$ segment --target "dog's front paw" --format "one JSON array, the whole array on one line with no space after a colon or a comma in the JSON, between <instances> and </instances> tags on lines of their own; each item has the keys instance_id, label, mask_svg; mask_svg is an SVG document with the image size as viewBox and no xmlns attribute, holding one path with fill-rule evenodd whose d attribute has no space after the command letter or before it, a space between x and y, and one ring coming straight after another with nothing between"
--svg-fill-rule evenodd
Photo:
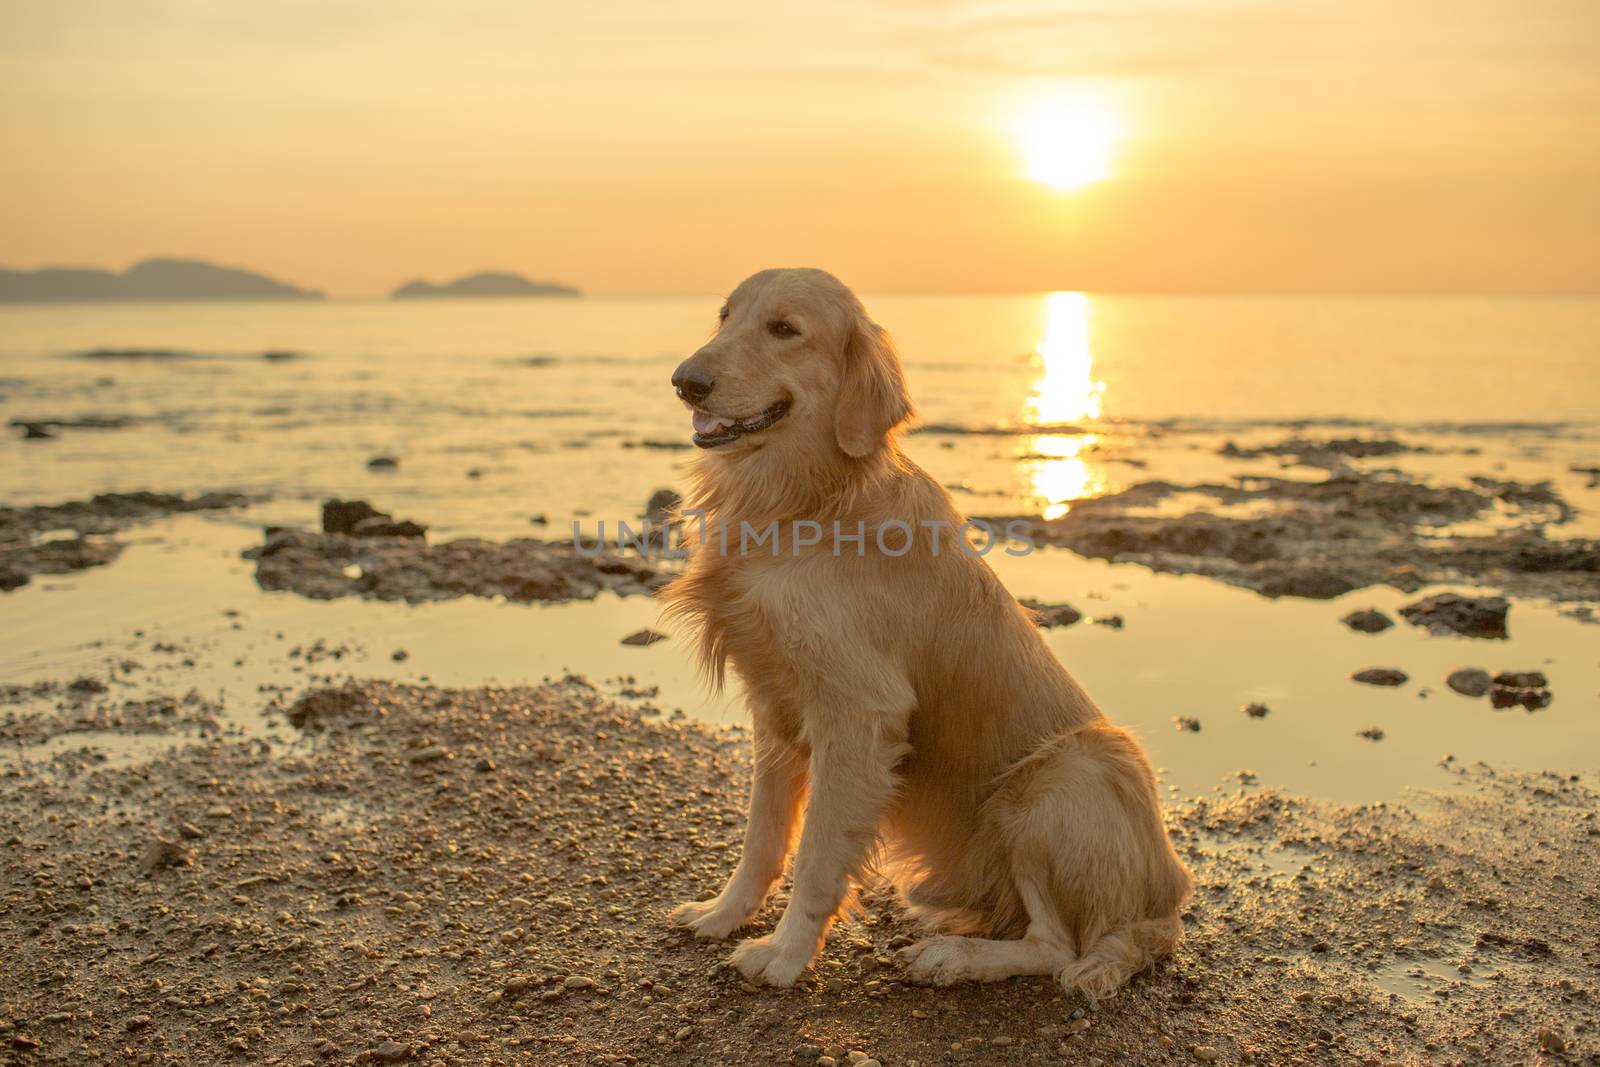
<instances>
[{"instance_id":1,"label":"dog's front paw","mask_svg":"<svg viewBox=\"0 0 1600 1067\"><path fill-rule=\"evenodd\" d=\"M779 941L774 934L763 937L747 939L739 943L730 957L729 963L751 981L784 988L792 987L809 965L814 954L810 949L797 949L791 944Z\"/></svg>"},{"instance_id":2,"label":"dog's front paw","mask_svg":"<svg viewBox=\"0 0 1600 1067\"><path fill-rule=\"evenodd\" d=\"M729 906L720 896L711 900L685 903L673 909L669 914L669 921L674 925L684 927L692 931L697 939L725 940L736 930L748 923L753 916L753 911Z\"/></svg>"},{"instance_id":3,"label":"dog's front paw","mask_svg":"<svg viewBox=\"0 0 1600 1067\"><path fill-rule=\"evenodd\" d=\"M927 939L900 950L897 957L908 966L908 976L915 985L947 986L971 977L970 968L970 943L965 938L943 936Z\"/></svg>"}]
</instances>

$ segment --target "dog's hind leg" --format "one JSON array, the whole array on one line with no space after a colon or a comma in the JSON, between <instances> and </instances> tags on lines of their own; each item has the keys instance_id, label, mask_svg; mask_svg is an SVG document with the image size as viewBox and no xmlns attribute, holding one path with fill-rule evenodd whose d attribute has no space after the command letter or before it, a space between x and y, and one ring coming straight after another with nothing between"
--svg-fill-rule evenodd
<instances>
[{"instance_id":1,"label":"dog's hind leg","mask_svg":"<svg viewBox=\"0 0 1600 1067\"><path fill-rule=\"evenodd\" d=\"M911 981L921 984L948 985L961 981L990 982L1021 976L1056 974L1076 960L1069 935L1062 928L1056 909L1040 887L1048 884L1045 871L1027 870L1017 873L1016 887L1029 919L1027 930L1021 939L997 940L955 936L939 936L922 941L900 951L899 957L907 963Z\"/></svg>"}]
</instances>

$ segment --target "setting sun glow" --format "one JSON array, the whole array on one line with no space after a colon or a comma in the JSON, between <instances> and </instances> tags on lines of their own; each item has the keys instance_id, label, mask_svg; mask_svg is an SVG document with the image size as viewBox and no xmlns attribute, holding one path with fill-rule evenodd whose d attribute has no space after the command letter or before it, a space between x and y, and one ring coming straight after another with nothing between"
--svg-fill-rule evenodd
<instances>
[{"instance_id":1,"label":"setting sun glow","mask_svg":"<svg viewBox=\"0 0 1600 1067\"><path fill-rule=\"evenodd\" d=\"M1066 515L1074 501L1103 492L1105 481L1100 466L1088 458L1100 440L1098 436L1067 424L1100 418L1104 383L1095 377L1091 340L1091 307L1087 295L1076 292L1056 292L1045 297L1043 334L1036 349L1040 375L1035 382L1024 419L1037 427L1054 430L1031 439L1023 463L1033 495L1040 500L1043 518L1050 520Z\"/></svg>"},{"instance_id":2,"label":"setting sun glow","mask_svg":"<svg viewBox=\"0 0 1600 1067\"><path fill-rule=\"evenodd\" d=\"M1062 191L1075 190L1110 177L1117 126L1107 110L1084 102L1050 100L1037 103L1023 113L1016 123L1015 130L1028 177Z\"/></svg>"}]
</instances>

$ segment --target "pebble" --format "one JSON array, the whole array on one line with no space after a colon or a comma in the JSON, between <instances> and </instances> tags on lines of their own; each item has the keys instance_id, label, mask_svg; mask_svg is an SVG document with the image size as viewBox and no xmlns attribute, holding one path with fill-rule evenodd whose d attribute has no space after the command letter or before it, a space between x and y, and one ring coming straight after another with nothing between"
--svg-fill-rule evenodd
<instances>
[{"instance_id":1,"label":"pebble","mask_svg":"<svg viewBox=\"0 0 1600 1067\"><path fill-rule=\"evenodd\" d=\"M1395 623L1388 616L1374 609L1368 609L1360 611L1353 612L1340 620L1350 629L1369 634L1378 633L1392 627Z\"/></svg>"},{"instance_id":2,"label":"pebble","mask_svg":"<svg viewBox=\"0 0 1600 1067\"><path fill-rule=\"evenodd\" d=\"M141 855L140 866L146 875L153 875L160 869L171 866L187 866L193 862L193 850L174 842L156 838L148 844Z\"/></svg>"},{"instance_id":3,"label":"pebble","mask_svg":"<svg viewBox=\"0 0 1600 1067\"><path fill-rule=\"evenodd\" d=\"M1200 732L1201 728L1201 723L1197 718L1186 716L1178 716L1174 718L1176 728L1180 731L1195 732Z\"/></svg>"},{"instance_id":4,"label":"pebble","mask_svg":"<svg viewBox=\"0 0 1600 1067\"><path fill-rule=\"evenodd\" d=\"M657 632L647 628L635 632L622 638L620 644L627 646L647 646L666 639L666 635Z\"/></svg>"},{"instance_id":5,"label":"pebble","mask_svg":"<svg viewBox=\"0 0 1600 1067\"><path fill-rule=\"evenodd\" d=\"M386 1040L371 1051L371 1059L381 1062L398 1062L409 1058L412 1053L412 1048L408 1045Z\"/></svg>"},{"instance_id":6,"label":"pebble","mask_svg":"<svg viewBox=\"0 0 1600 1067\"><path fill-rule=\"evenodd\" d=\"M1403 671L1393 668L1370 668L1355 673L1351 676L1353 681L1366 684L1391 687L1405 684L1408 680L1408 675Z\"/></svg>"},{"instance_id":7,"label":"pebble","mask_svg":"<svg viewBox=\"0 0 1600 1067\"><path fill-rule=\"evenodd\" d=\"M1203 1063L1213 1063L1217 1061L1218 1057L1218 1052L1216 1048L1208 1045L1199 1045L1197 1044L1190 1047L1191 1053L1196 1060Z\"/></svg>"},{"instance_id":8,"label":"pebble","mask_svg":"<svg viewBox=\"0 0 1600 1067\"><path fill-rule=\"evenodd\" d=\"M1487 671L1476 668L1461 668L1452 672L1446 679L1447 686L1456 693L1475 698L1484 696L1491 688L1491 679Z\"/></svg>"},{"instance_id":9,"label":"pebble","mask_svg":"<svg viewBox=\"0 0 1600 1067\"><path fill-rule=\"evenodd\" d=\"M1359 731L1356 735L1372 741L1380 741L1385 737L1384 732L1380 727L1372 726Z\"/></svg>"},{"instance_id":10,"label":"pebble","mask_svg":"<svg viewBox=\"0 0 1600 1067\"><path fill-rule=\"evenodd\" d=\"M596 981L591 977L573 975L566 978L563 983L563 987L568 990L592 989L596 987Z\"/></svg>"},{"instance_id":11,"label":"pebble","mask_svg":"<svg viewBox=\"0 0 1600 1067\"><path fill-rule=\"evenodd\" d=\"M1244 706L1243 710L1246 715L1252 718L1263 718L1267 716L1270 710L1267 705L1258 702L1254 702Z\"/></svg>"}]
</instances>

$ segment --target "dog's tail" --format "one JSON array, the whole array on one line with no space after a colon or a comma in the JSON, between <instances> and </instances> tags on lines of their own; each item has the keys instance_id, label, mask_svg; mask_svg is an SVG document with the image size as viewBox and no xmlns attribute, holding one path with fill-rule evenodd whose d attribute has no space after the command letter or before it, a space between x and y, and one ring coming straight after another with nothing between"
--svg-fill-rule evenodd
<instances>
[{"instance_id":1,"label":"dog's tail","mask_svg":"<svg viewBox=\"0 0 1600 1067\"><path fill-rule=\"evenodd\" d=\"M1092 1002L1111 996L1131 977L1172 952L1182 934L1182 920L1174 913L1163 917L1139 920L1106 932L1088 946L1082 954L1058 972L1057 978L1068 992L1079 992Z\"/></svg>"}]
</instances>

